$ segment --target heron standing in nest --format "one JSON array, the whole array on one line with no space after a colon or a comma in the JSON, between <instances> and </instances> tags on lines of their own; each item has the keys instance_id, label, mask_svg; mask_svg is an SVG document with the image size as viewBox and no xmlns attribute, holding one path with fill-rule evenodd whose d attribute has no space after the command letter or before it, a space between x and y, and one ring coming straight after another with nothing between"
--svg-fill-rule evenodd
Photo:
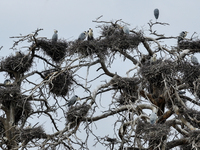
<instances>
[{"instance_id":1,"label":"heron standing in nest","mask_svg":"<svg viewBox=\"0 0 200 150\"><path fill-rule=\"evenodd\" d=\"M193 55L189 57L191 57L191 63L195 65L198 65L199 63L197 58Z\"/></svg>"},{"instance_id":2,"label":"heron standing in nest","mask_svg":"<svg viewBox=\"0 0 200 150\"><path fill-rule=\"evenodd\" d=\"M57 42L58 38L58 33L57 35L58 31L56 30L54 30L54 33L52 37L52 41L53 43Z\"/></svg>"},{"instance_id":3,"label":"heron standing in nest","mask_svg":"<svg viewBox=\"0 0 200 150\"><path fill-rule=\"evenodd\" d=\"M69 100L68 104L68 108L69 107L75 104L77 100L81 100L80 99L77 95L75 95Z\"/></svg>"},{"instance_id":4,"label":"heron standing in nest","mask_svg":"<svg viewBox=\"0 0 200 150\"><path fill-rule=\"evenodd\" d=\"M179 42L185 38L186 37L188 32L186 31L182 31L178 37L178 42Z\"/></svg>"},{"instance_id":5,"label":"heron standing in nest","mask_svg":"<svg viewBox=\"0 0 200 150\"><path fill-rule=\"evenodd\" d=\"M78 38L79 41L83 41L86 37L87 36L87 32L85 31L81 33Z\"/></svg>"},{"instance_id":6,"label":"heron standing in nest","mask_svg":"<svg viewBox=\"0 0 200 150\"><path fill-rule=\"evenodd\" d=\"M5 85L11 85L11 81L8 79L7 78L4 82Z\"/></svg>"},{"instance_id":7,"label":"heron standing in nest","mask_svg":"<svg viewBox=\"0 0 200 150\"><path fill-rule=\"evenodd\" d=\"M93 31L90 27L87 34L88 34L87 40L89 40L87 41L94 40L93 33Z\"/></svg>"}]
</instances>

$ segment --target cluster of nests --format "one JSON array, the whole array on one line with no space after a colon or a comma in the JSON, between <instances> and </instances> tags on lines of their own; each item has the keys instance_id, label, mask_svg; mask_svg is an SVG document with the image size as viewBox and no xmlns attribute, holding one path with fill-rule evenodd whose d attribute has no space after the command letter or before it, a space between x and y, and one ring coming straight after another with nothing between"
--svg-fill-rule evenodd
<instances>
[{"instance_id":1,"label":"cluster of nests","mask_svg":"<svg viewBox=\"0 0 200 150\"><path fill-rule=\"evenodd\" d=\"M136 137L140 137L139 138L144 140L146 144L147 141L149 141L149 145L152 145L158 142L160 143L159 141L164 139L169 135L170 131L170 127L164 124L157 124L155 125L148 123L140 121L139 120L137 125L135 135L136 133Z\"/></svg>"},{"instance_id":2,"label":"cluster of nests","mask_svg":"<svg viewBox=\"0 0 200 150\"><path fill-rule=\"evenodd\" d=\"M102 31L100 39L95 39L91 41L78 41L72 42L71 41L70 46L68 49L70 54L78 53L84 56L90 56L95 54L99 55L98 54L106 55L109 53L108 49L111 52L114 52L126 50L133 51L133 49L137 48L143 38L142 37L142 33L135 34L131 34L127 35L123 33L123 31L113 26L104 26L102 29Z\"/></svg>"},{"instance_id":3,"label":"cluster of nests","mask_svg":"<svg viewBox=\"0 0 200 150\"><path fill-rule=\"evenodd\" d=\"M69 71L61 72L57 71L59 70L51 69L53 70L49 70L44 73L44 79L47 80L52 80L49 83L49 88L51 93L56 95L57 96L66 96L72 84L73 84L72 79L73 79L72 75Z\"/></svg>"},{"instance_id":4,"label":"cluster of nests","mask_svg":"<svg viewBox=\"0 0 200 150\"><path fill-rule=\"evenodd\" d=\"M198 50L200 49L200 40L194 40L196 41L192 40L193 41L189 40L181 40L178 44L179 48L182 49Z\"/></svg>"},{"instance_id":5,"label":"cluster of nests","mask_svg":"<svg viewBox=\"0 0 200 150\"><path fill-rule=\"evenodd\" d=\"M50 40L38 40L37 42L37 46L43 50L46 54L47 55L52 58L53 61L58 62L59 62L65 58L67 50L68 44L66 41L61 41L53 42Z\"/></svg>"},{"instance_id":6,"label":"cluster of nests","mask_svg":"<svg viewBox=\"0 0 200 150\"><path fill-rule=\"evenodd\" d=\"M5 60L1 61L1 68L6 71L7 71L10 76L10 78L12 78L16 76L18 74L22 74L28 71L29 71L29 70L32 65L33 59L30 55L26 55L20 52L19 52L14 56L12 55L6 58Z\"/></svg>"},{"instance_id":7,"label":"cluster of nests","mask_svg":"<svg viewBox=\"0 0 200 150\"><path fill-rule=\"evenodd\" d=\"M119 77L113 80L112 81L112 86L118 90L120 90L120 94L121 94L118 100L118 101L120 105L129 104L130 100L131 102L135 102L136 99L137 101L138 96L137 92L138 88L138 85L140 82L139 78L121 78Z\"/></svg>"},{"instance_id":8,"label":"cluster of nests","mask_svg":"<svg viewBox=\"0 0 200 150\"><path fill-rule=\"evenodd\" d=\"M82 105L78 105L70 107L68 111L66 112L66 116L67 122L70 122L74 124L71 124L70 128L74 127L77 123L78 122L84 117L86 116L91 106L89 105L84 104Z\"/></svg>"},{"instance_id":9,"label":"cluster of nests","mask_svg":"<svg viewBox=\"0 0 200 150\"><path fill-rule=\"evenodd\" d=\"M0 87L0 102L2 109L6 109L9 110L12 102L12 105L15 109L15 124L18 124L19 121L24 119L30 114L32 110L31 103L27 100L25 96L21 95L20 92L19 88L16 86L10 86L10 87L3 88L5 87Z\"/></svg>"}]
</instances>

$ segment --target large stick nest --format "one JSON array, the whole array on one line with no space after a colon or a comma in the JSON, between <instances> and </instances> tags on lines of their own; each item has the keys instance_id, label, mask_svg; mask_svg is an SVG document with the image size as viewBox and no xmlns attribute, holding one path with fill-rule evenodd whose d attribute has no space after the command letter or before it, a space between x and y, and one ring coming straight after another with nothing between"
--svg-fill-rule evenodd
<instances>
[{"instance_id":1,"label":"large stick nest","mask_svg":"<svg viewBox=\"0 0 200 150\"><path fill-rule=\"evenodd\" d=\"M15 86L10 86L10 87L3 88L5 87L0 87L0 103L4 106L1 106L6 108L4 109L10 109L11 103L13 107L14 105L15 111L15 124L17 124L21 119L25 119L32 110L31 104L30 103L26 98L26 97L21 95L19 88Z\"/></svg>"},{"instance_id":2,"label":"large stick nest","mask_svg":"<svg viewBox=\"0 0 200 150\"><path fill-rule=\"evenodd\" d=\"M77 122L77 121L82 119L82 118L86 116L90 108L90 105L75 105L77 106L73 106L69 108L68 112L66 112L66 118L68 122Z\"/></svg>"},{"instance_id":3,"label":"large stick nest","mask_svg":"<svg viewBox=\"0 0 200 150\"><path fill-rule=\"evenodd\" d=\"M48 56L52 58L53 61L58 62L59 62L65 58L68 45L66 41L61 41L53 42L50 40L39 40L38 39L37 44Z\"/></svg>"},{"instance_id":4,"label":"large stick nest","mask_svg":"<svg viewBox=\"0 0 200 150\"><path fill-rule=\"evenodd\" d=\"M137 91L138 89L138 85L140 82L139 78L117 78L114 80L112 80L112 86L118 90L119 88L121 94L118 100L118 101L121 105L125 104L129 104L129 99L131 102L135 102L135 101L138 97Z\"/></svg>"},{"instance_id":5,"label":"large stick nest","mask_svg":"<svg viewBox=\"0 0 200 150\"><path fill-rule=\"evenodd\" d=\"M13 78L15 73L20 74L22 74L28 71L29 71L29 70L32 65L33 60L31 56L30 55L26 55L22 53L18 53L18 54L14 56L10 56L6 58L6 59L1 62L1 68L6 70L10 76L12 78Z\"/></svg>"},{"instance_id":6,"label":"large stick nest","mask_svg":"<svg viewBox=\"0 0 200 150\"><path fill-rule=\"evenodd\" d=\"M141 75L147 79L149 83L150 83L157 87L163 87L164 85L163 81L165 77L167 77L171 78L172 73L174 73L176 72L175 63L169 60L165 60L163 63L162 59L160 59L158 60L152 64L148 64L144 65L140 68L140 71Z\"/></svg>"},{"instance_id":7,"label":"large stick nest","mask_svg":"<svg viewBox=\"0 0 200 150\"><path fill-rule=\"evenodd\" d=\"M47 136L44 130L40 125L39 127L31 128L24 129L19 131L20 130L16 131L16 134L18 137L19 142L24 142L24 140L26 144L27 143L32 140L35 139L47 138Z\"/></svg>"},{"instance_id":8,"label":"large stick nest","mask_svg":"<svg viewBox=\"0 0 200 150\"><path fill-rule=\"evenodd\" d=\"M180 49L192 49L194 51L195 49L198 53L200 50L200 40L190 41L192 40L183 40L179 42L178 45Z\"/></svg>"},{"instance_id":9,"label":"large stick nest","mask_svg":"<svg viewBox=\"0 0 200 150\"><path fill-rule=\"evenodd\" d=\"M68 48L69 52L69 55L74 55L72 54L77 53L81 55L86 57L88 56L99 55L99 54L103 55L107 55L108 53L106 47L106 46L95 39L91 41L78 41L78 40L74 42L71 42L71 45L69 49Z\"/></svg>"},{"instance_id":10,"label":"large stick nest","mask_svg":"<svg viewBox=\"0 0 200 150\"><path fill-rule=\"evenodd\" d=\"M168 135L170 131L170 127L164 124L155 124L153 125L149 123L141 122L143 121L138 121L138 124L136 130L136 136L146 141L158 141L162 139L164 137Z\"/></svg>"},{"instance_id":11,"label":"large stick nest","mask_svg":"<svg viewBox=\"0 0 200 150\"><path fill-rule=\"evenodd\" d=\"M55 76L57 77L53 77L52 81L49 84L50 92L56 95L57 96L66 96L72 84L73 84L72 79L73 78L70 72L68 71L67 71L60 73L61 72L57 72L54 76ZM48 79L52 77L52 74L56 72L56 70L49 70L44 73L44 75L46 80L50 80Z\"/></svg>"}]
</instances>

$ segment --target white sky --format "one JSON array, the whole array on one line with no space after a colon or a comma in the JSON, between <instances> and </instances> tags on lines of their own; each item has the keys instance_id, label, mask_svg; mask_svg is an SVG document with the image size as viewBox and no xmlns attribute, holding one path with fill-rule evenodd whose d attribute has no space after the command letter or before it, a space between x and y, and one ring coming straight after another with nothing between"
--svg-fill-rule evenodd
<instances>
[{"instance_id":1,"label":"white sky","mask_svg":"<svg viewBox=\"0 0 200 150\"><path fill-rule=\"evenodd\" d=\"M151 20L155 21L153 10L157 7L160 11L158 22L162 22L169 23L169 26L156 26L157 33L163 33L167 36L178 36L180 32L185 30L189 32L187 38L190 38L195 31L199 35L200 22L199 18L200 10L200 1L194 0L167 0L165 1L157 0L84 0L16 0L0 0L0 46L3 46L0 57L4 57L14 52L9 49L13 43L9 37L13 36L17 36L20 34L26 35L34 31L38 28L45 29L39 33L39 36L44 36L48 38L52 37L54 28L58 30L59 38L63 39L72 40L76 39L82 31L88 30L88 28L93 28L95 38L99 35L99 29L94 28L99 25L91 21L102 15L103 15L102 20L108 21L120 19L130 24L129 28L133 30L136 26L138 30L144 29L145 34L149 36L148 27L147 23ZM122 68L121 59L116 66L113 66L112 70L119 73L125 69L127 72L128 68ZM99 134L103 132L108 133L109 129L104 126L104 128L98 127ZM112 123L110 118L105 121L108 121L110 125L114 125L114 119ZM95 143L91 141L90 145L91 149L95 148L91 146ZM99 144L95 149L102 149ZM0 82L3 82L5 79L1 77ZM19 48L26 45L21 44ZM21 49L21 51L25 51L27 49ZM176 43L176 40L170 43ZM109 137L113 137L111 133Z\"/></svg>"}]
</instances>

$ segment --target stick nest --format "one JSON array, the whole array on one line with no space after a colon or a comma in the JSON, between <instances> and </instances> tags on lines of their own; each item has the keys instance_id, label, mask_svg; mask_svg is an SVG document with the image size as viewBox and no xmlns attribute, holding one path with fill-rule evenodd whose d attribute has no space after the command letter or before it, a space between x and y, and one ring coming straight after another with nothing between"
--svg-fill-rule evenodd
<instances>
[{"instance_id":1,"label":"stick nest","mask_svg":"<svg viewBox=\"0 0 200 150\"><path fill-rule=\"evenodd\" d=\"M199 53L200 47L200 40L190 41L192 40L183 40L179 42L178 45L180 49L190 49L194 51L195 49L197 53L198 51Z\"/></svg>"},{"instance_id":2,"label":"stick nest","mask_svg":"<svg viewBox=\"0 0 200 150\"><path fill-rule=\"evenodd\" d=\"M129 104L129 99L131 102L135 102L135 101L138 97L137 91L138 87L138 85L140 82L139 78L117 78L114 80L112 80L112 86L117 89L120 89L121 93L121 95L118 100L118 101L121 105L128 104Z\"/></svg>"},{"instance_id":3,"label":"stick nest","mask_svg":"<svg viewBox=\"0 0 200 150\"><path fill-rule=\"evenodd\" d=\"M138 137L145 140L145 141L149 141L153 142L154 141L158 141L162 139L169 134L170 130L170 127L164 124L155 124L153 125L149 123L145 123L141 121L138 121L138 124L136 129L136 133L137 137Z\"/></svg>"},{"instance_id":4,"label":"stick nest","mask_svg":"<svg viewBox=\"0 0 200 150\"><path fill-rule=\"evenodd\" d=\"M26 55L22 53L20 54L15 55L17 56L12 56L12 55L8 57L4 60L1 63L1 68L7 71L11 78L13 78L15 73L18 74L22 74L28 71L29 71L29 70L32 65L33 60L31 56L30 55Z\"/></svg>"},{"instance_id":5,"label":"stick nest","mask_svg":"<svg viewBox=\"0 0 200 150\"><path fill-rule=\"evenodd\" d=\"M72 79L73 78L70 72L68 71L63 72L61 73L57 72L58 73L54 74L54 75L53 79L51 75L57 71L55 70L49 70L44 73L44 75L46 80L50 80L49 79L52 78L49 84L49 88L51 93L56 95L57 96L66 96L72 84L73 84ZM59 75L57 74L59 73Z\"/></svg>"},{"instance_id":6,"label":"stick nest","mask_svg":"<svg viewBox=\"0 0 200 150\"><path fill-rule=\"evenodd\" d=\"M53 44L51 40L38 40L37 43L38 47L40 47L48 56L52 58L53 61L58 62L59 62L65 58L68 45L69 44L65 41L61 41L53 42Z\"/></svg>"},{"instance_id":7,"label":"stick nest","mask_svg":"<svg viewBox=\"0 0 200 150\"><path fill-rule=\"evenodd\" d=\"M68 122L76 122L80 120L87 115L88 112L90 108L90 105L81 105L77 106L78 105L70 107L67 113L66 114L67 118L66 116Z\"/></svg>"},{"instance_id":8,"label":"stick nest","mask_svg":"<svg viewBox=\"0 0 200 150\"><path fill-rule=\"evenodd\" d=\"M189 143L191 143L193 148L196 147L198 149L200 149L200 131L198 130L193 130L195 131L191 131L189 134Z\"/></svg>"}]
</instances>

